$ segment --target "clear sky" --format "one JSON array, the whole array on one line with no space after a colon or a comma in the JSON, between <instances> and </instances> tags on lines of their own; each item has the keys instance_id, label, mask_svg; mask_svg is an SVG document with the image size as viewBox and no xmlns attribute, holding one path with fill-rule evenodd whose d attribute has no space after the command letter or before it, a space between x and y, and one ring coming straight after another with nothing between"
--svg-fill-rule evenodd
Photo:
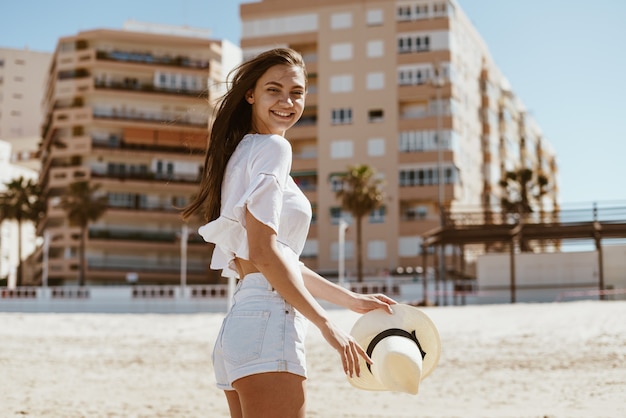
<instances>
[{"instance_id":1,"label":"clear sky","mask_svg":"<svg viewBox=\"0 0 626 418\"><path fill-rule=\"evenodd\" d=\"M529 110L556 151L559 165L559 199L564 208L573 205L591 206L591 202L626 205L626 89L626 0L457 0L484 38L496 63L509 80L515 93ZM250 1L226 0L110 0L99 2L87 2L83 0L2 0L0 7L0 47L21 48L52 52L59 37L73 35L82 30L101 28L121 28L125 20L190 26L211 29L214 38L225 38L238 45L240 36L239 3Z\"/></svg>"}]
</instances>

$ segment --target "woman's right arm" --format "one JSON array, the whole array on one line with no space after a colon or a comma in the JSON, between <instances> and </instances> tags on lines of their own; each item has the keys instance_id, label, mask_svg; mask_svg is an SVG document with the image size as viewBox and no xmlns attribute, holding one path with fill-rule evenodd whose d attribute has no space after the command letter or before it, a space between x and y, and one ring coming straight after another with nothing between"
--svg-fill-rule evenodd
<instances>
[{"instance_id":1,"label":"woman's right arm","mask_svg":"<svg viewBox=\"0 0 626 418\"><path fill-rule=\"evenodd\" d=\"M276 233L273 229L256 219L250 212L246 209L246 227L248 239L249 255L249 261L263 274L278 293L316 326L329 344L339 352L344 370L347 375L360 375L358 355L371 362L364 349L347 333L330 321L325 311L304 285L299 268L291 267L280 251L276 238Z\"/></svg>"}]
</instances>

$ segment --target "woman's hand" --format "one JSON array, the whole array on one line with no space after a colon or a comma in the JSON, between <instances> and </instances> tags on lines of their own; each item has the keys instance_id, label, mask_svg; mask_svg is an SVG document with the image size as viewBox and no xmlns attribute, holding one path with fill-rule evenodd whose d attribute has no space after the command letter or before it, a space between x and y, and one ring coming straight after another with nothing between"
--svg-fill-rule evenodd
<instances>
[{"instance_id":1,"label":"woman's hand","mask_svg":"<svg viewBox=\"0 0 626 418\"><path fill-rule=\"evenodd\" d=\"M354 293L352 301L350 303L349 309L358 313L363 314L376 309L382 309L391 314L393 313L391 305L397 304L397 302L383 294L362 294Z\"/></svg>"},{"instance_id":2,"label":"woman's hand","mask_svg":"<svg viewBox=\"0 0 626 418\"><path fill-rule=\"evenodd\" d=\"M356 341L353 337L338 327L333 322L327 321L320 329L323 336L330 345L340 353L343 369L345 374L351 377L355 375L359 377L361 372L358 357L363 357L370 365L372 361L365 351Z\"/></svg>"}]
</instances>

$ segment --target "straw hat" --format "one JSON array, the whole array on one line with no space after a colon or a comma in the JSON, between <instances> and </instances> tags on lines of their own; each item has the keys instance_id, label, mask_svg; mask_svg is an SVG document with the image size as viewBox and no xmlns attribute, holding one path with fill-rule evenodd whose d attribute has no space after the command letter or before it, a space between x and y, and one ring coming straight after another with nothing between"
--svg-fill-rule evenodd
<instances>
[{"instance_id":1,"label":"straw hat","mask_svg":"<svg viewBox=\"0 0 626 418\"><path fill-rule=\"evenodd\" d=\"M390 314L379 309L367 313L358 318L350 333L367 352L374 363L370 366L361 356L359 359L361 372L359 376L348 377L349 382L355 387L366 390L395 391L417 394L420 382L432 372L436 366L440 357L441 349L439 334L435 325L427 315L417 308L402 304L396 304L391 306L394 313Z\"/></svg>"}]
</instances>

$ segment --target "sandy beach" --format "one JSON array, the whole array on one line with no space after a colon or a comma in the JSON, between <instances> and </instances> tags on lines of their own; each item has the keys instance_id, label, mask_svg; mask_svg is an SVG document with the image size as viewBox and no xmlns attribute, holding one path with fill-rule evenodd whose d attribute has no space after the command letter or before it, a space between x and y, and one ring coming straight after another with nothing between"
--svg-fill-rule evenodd
<instances>
[{"instance_id":1,"label":"sandy beach","mask_svg":"<svg viewBox=\"0 0 626 418\"><path fill-rule=\"evenodd\" d=\"M307 342L309 373L308 417L377 417L541 417L626 417L626 302L583 301L564 303L438 307L424 309L439 327L443 348L439 366L422 384L418 396L387 392L369 392L352 388L342 374L337 354L330 349L315 328L310 328ZM223 314L153 315L0 313L0 417L74 418L83 417L131 418L136 417L228 417L223 393L215 387L210 355ZM358 316L346 310L331 310L330 315L348 331Z\"/></svg>"}]
</instances>

